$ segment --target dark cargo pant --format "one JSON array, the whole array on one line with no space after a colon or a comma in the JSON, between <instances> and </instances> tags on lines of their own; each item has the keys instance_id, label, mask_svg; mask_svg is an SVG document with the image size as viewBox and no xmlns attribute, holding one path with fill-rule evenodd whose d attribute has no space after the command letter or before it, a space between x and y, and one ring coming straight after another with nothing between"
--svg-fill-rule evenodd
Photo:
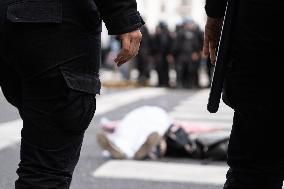
<instances>
[{"instance_id":1,"label":"dark cargo pant","mask_svg":"<svg viewBox=\"0 0 284 189\"><path fill-rule=\"evenodd\" d=\"M223 189L282 189L284 174L284 159L283 144L284 146L283 137L283 130L282 125L278 125L277 116L279 114L266 111L256 109L236 110L234 117L234 121L228 151L228 162L230 169L227 174L227 181Z\"/></svg>"},{"instance_id":2,"label":"dark cargo pant","mask_svg":"<svg viewBox=\"0 0 284 189\"><path fill-rule=\"evenodd\" d=\"M282 189L284 173L284 163L283 116L283 93L279 89L283 82L281 70L276 67L282 63L282 51L277 44L282 44L283 39L279 37L283 29L272 30L272 27L263 27L263 20L268 21L270 26L277 25L281 18L277 17L283 10L284 1L254 0L238 0L236 3L236 16L233 22L235 26L233 35L232 48L233 61L230 70L227 75L225 89L229 103L235 110L233 125L228 151L228 162L230 169L227 175L227 180L224 189ZM262 14L265 10L266 14Z\"/></svg>"},{"instance_id":3,"label":"dark cargo pant","mask_svg":"<svg viewBox=\"0 0 284 189\"><path fill-rule=\"evenodd\" d=\"M23 120L23 124L19 167L17 173L19 177L15 185L15 189L67 189L70 185L74 169L78 161L84 134L94 114L96 107L95 95L100 91L99 71L100 61L100 20L95 12L74 5L75 1L64 1L64 7L60 1L20 1L16 3L0 2L0 85L5 96L10 103L17 107Z\"/></svg>"}]
</instances>

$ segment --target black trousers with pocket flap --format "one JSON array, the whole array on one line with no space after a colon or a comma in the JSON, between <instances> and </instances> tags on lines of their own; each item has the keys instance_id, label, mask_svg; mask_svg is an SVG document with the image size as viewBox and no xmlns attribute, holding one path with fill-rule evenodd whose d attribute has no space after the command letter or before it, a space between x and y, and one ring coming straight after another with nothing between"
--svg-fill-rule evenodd
<instances>
[{"instance_id":1,"label":"black trousers with pocket flap","mask_svg":"<svg viewBox=\"0 0 284 189\"><path fill-rule=\"evenodd\" d=\"M19 177L16 182L15 189L45 189L49 188L66 189L70 186L74 169L78 161L84 134L92 119L96 108L96 96L100 91L99 69L100 63L100 43L101 21L96 10L83 6L78 6L76 1L59 0L41 1L0 1L0 85L7 100L19 110L23 123L21 144L20 161L17 173Z\"/></svg>"}]
</instances>

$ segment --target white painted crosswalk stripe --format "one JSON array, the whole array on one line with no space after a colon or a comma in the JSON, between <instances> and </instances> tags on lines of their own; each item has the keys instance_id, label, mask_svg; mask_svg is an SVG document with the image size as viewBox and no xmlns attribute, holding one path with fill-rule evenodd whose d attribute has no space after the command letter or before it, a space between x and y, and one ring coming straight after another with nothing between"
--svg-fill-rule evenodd
<instances>
[{"instance_id":1,"label":"white painted crosswalk stripe","mask_svg":"<svg viewBox=\"0 0 284 189\"><path fill-rule=\"evenodd\" d=\"M228 166L222 165L206 165L188 164L161 162L132 161L130 160L112 160L104 164L95 171L92 175L96 178L126 179L142 180L147 181L165 182L184 183L192 183L208 185L216 185L221 186L225 183L226 179L226 174L228 170Z\"/></svg>"},{"instance_id":2,"label":"white painted crosswalk stripe","mask_svg":"<svg viewBox=\"0 0 284 189\"><path fill-rule=\"evenodd\" d=\"M166 89L162 89L156 88L158 89L148 88L143 88L139 89L133 90L128 91L120 92L103 96L98 96L97 99L97 108L95 116L98 116L113 110L122 106L124 106L140 100L153 98L166 94L167 90ZM20 120L16 120L16 121L0 124L0 150L3 149L20 141L20 133L22 126L22 121Z\"/></svg>"},{"instance_id":3,"label":"white painted crosswalk stripe","mask_svg":"<svg viewBox=\"0 0 284 189\"><path fill-rule=\"evenodd\" d=\"M225 181L225 176L228 169L226 166L201 165L189 164L171 163L157 162L135 161L124 160L122 161L113 160L106 163L96 170L93 174L94 177L99 178L127 179L143 180L147 181L170 182L192 183L222 185Z\"/></svg>"},{"instance_id":4,"label":"white painted crosswalk stripe","mask_svg":"<svg viewBox=\"0 0 284 189\"><path fill-rule=\"evenodd\" d=\"M174 113L169 114L177 119L199 120L201 121L204 120L208 120L216 121L214 120L225 122L231 122L232 120L232 116L230 115L213 115L203 114L188 112L172 112Z\"/></svg>"},{"instance_id":5,"label":"white painted crosswalk stripe","mask_svg":"<svg viewBox=\"0 0 284 189\"><path fill-rule=\"evenodd\" d=\"M174 108L175 111L184 112L205 114L208 115L208 111L206 109L206 105L204 104L190 104L190 106L185 105L181 106L178 106ZM230 109L220 109L217 114L224 115L222 114L227 115L232 115L232 113ZM213 115L215 114L210 114Z\"/></svg>"},{"instance_id":6,"label":"white painted crosswalk stripe","mask_svg":"<svg viewBox=\"0 0 284 189\"><path fill-rule=\"evenodd\" d=\"M226 128L229 129L232 125L233 114L233 110L226 105L222 102L220 103L220 107L218 112L215 114L210 114L207 110L207 104L209 95L209 91L208 89L206 90L202 90L196 93L194 96L184 100L179 103L170 114L174 119L179 120L193 121L195 122L206 123L206 125L210 126L218 126L222 128Z\"/></svg>"},{"instance_id":7,"label":"white painted crosswalk stripe","mask_svg":"<svg viewBox=\"0 0 284 189\"><path fill-rule=\"evenodd\" d=\"M97 178L129 179L165 182L197 183L204 184L223 185L225 181L225 176L228 168L225 164L221 166L203 165L184 163L172 163L136 161L130 161L108 161L93 173L93 176ZM195 125L200 125L208 127L214 127L230 129L232 123L233 111L221 102L220 111L216 114L210 114L206 109L206 105L209 94L209 90L203 90L198 92L193 96L191 96L187 99L180 101L178 105L168 114L176 120L184 120Z\"/></svg>"},{"instance_id":8,"label":"white painted crosswalk stripe","mask_svg":"<svg viewBox=\"0 0 284 189\"><path fill-rule=\"evenodd\" d=\"M9 122L2 124L1 123L0 130L0 150L8 146L12 145L17 142L20 141L20 133L22 126L22 122L21 120L17 120L15 121Z\"/></svg>"},{"instance_id":9,"label":"white painted crosswalk stripe","mask_svg":"<svg viewBox=\"0 0 284 189\"><path fill-rule=\"evenodd\" d=\"M166 94L167 90L162 88L155 88L157 89L149 88L142 88L140 89L139 89L128 91L112 94L114 95L102 96L98 96L97 101L97 105L96 116L99 115L103 114L112 110L118 107L122 106L138 101L145 99L149 99L152 98Z\"/></svg>"}]
</instances>

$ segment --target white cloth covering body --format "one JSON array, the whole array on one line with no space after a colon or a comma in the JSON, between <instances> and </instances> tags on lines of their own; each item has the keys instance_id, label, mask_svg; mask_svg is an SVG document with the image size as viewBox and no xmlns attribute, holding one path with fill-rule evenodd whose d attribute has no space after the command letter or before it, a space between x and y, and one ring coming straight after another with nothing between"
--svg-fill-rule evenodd
<instances>
[{"instance_id":1,"label":"white cloth covering body","mask_svg":"<svg viewBox=\"0 0 284 189\"><path fill-rule=\"evenodd\" d=\"M153 132L158 132L162 136L164 135L173 122L173 121L168 115L166 111L158 107L150 106L144 106L139 108L135 109L127 114L118 124L116 128L114 133L107 134L107 136L111 142L117 146L121 151L125 153L125 154L128 159L132 159L137 151L143 144L146 140L149 135Z\"/></svg>"}]
</instances>

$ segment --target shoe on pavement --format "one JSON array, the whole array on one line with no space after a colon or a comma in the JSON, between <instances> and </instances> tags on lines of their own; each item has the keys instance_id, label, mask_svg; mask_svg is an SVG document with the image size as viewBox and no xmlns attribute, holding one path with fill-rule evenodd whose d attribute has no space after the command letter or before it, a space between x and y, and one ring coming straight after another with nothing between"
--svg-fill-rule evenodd
<instances>
[{"instance_id":1,"label":"shoe on pavement","mask_svg":"<svg viewBox=\"0 0 284 189\"><path fill-rule=\"evenodd\" d=\"M117 159L125 159L126 157L124 153L116 146L110 141L104 133L98 133L97 136L97 141L101 148L108 151L111 155L112 158Z\"/></svg>"},{"instance_id":2,"label":"shoe on pavement","mask_svg":"<svg viewBox=\"0 0 284 189\"><path fill-rule=\"evenodd\" d=\"M152 151L157 145L161 139L161 137L158 132L154 132L150 134L147 138L147 139L134 155L134 159L139 160L145 159Z\"/></svg>"}]
</instances>

